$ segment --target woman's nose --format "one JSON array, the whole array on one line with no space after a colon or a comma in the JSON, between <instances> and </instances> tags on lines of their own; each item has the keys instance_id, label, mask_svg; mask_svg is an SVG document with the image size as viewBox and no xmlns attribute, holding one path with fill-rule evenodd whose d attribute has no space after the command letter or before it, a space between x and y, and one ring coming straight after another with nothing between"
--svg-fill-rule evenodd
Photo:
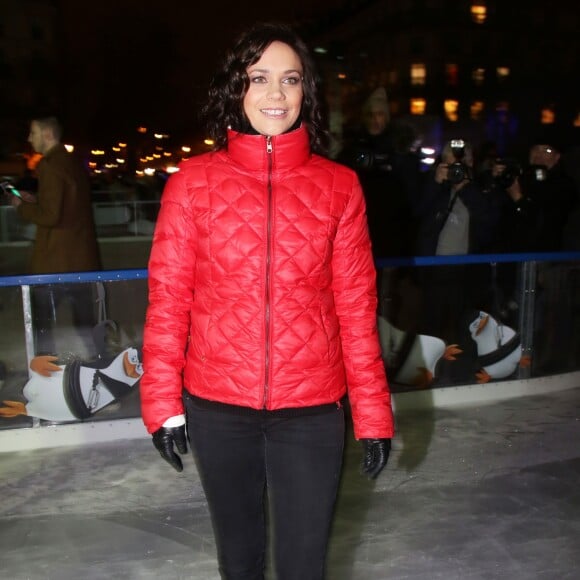
<instances>
[{"instance_id":1,"label":"woman's nose","mask_svg":"<svg viewBox=\"0 0 580 580\"><path fill-rule=\"evenodd\" d=\"M285 99L285 94L281 82L274 81L269 85L268 90L268 97L274 99Z\"/></svg>"}]
</instances>

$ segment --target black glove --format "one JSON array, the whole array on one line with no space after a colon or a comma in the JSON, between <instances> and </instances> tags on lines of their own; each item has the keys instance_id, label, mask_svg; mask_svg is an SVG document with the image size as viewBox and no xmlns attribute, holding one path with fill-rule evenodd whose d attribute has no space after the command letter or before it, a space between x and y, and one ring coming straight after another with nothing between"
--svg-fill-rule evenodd
<instances>
[{"instance_id":1,"label":"black glove","mask_svg":"<svg viewBox=\"0 0 580 580\"><path fill-rule=\"evenodd\" d=\"M371 479L375 479L386 465L387 463L391 447L391 438L384 438L382 439L362 439L363 451L362 473L366 475Z\"/></svg>"},{"instance_id":2,"label":"black glove","mask_svg":"<svg viewBox=\"0 0 580 580\"><path fill-rule=\"evenodd\" d=\"M174 443L181 454L187 453L187 443L185 425L177 427L162 427L155 431L152 436L154 445L159 452L162 458L166 460L176 471L180 472L184 469L181 459L174 451Z\"/></svg>"}]
</instances>

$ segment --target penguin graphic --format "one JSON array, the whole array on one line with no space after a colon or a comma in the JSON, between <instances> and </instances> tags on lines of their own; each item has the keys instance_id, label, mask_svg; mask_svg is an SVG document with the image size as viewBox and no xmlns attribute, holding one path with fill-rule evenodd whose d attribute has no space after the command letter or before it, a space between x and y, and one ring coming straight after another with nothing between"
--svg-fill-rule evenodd
<instances>
[{"instance_id":1,"label":"penguin graphic","mask_svg":"<svg viewBox=\"0 0 580 580\"><path fill-rule=\"evenodd\" d=\"M493 379L505 378L513 374L518 367L528 367L531 363L531 357L522 354L522 347L519 335L515 330L498 322L494 317L483 311L479 311L469 325L469 331L477 347L478 361L482 369L476 373L477 383L482 384L486 383Z\"/></svg>"},{"instance_id":2,"label":"penguin graphic","mask_svg":"<svg viewBox=\"0 0 580 580\"><path fill-rule=\"evenodd\" d=\"M442 359L451 361L456 360L456 356L463 352L456 344L448 345L439 337L402 331L394 326L384 316L378 316L378 327L383 356L389 376L394 382L405 385L410 385L420 388L427 388L432 382L435 376L437 364Z\"/></svg>"},{"instance_id":3,"label":"penguin graphic","mask_svg":"<svg viewBox=\"0 0 580 580\"><path fill-rule=\"evenodd\" d=\"M108 405L128 395L138 383L143 373L140 350L130 346L111 359L88 363L76 360L64 365L57 364L58 356L40 356L33 358L30 364L31 376L22 390L27 402L5 400L0 408L0 417L13 417L24 415L55 422L84 421Z\"/></svg>"}]
</instances>

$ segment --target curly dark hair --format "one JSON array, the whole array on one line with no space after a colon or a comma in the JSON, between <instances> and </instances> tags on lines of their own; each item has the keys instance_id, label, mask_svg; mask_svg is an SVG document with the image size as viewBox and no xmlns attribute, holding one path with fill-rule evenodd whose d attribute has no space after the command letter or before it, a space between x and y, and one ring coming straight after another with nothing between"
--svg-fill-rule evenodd
<instances>
[{"instance_id":1,"label":"curly dark hair","mask_svg":"<svg viewBox=\"0 0 580 580\"><path fill-rule=\"evenodd\" d=\"M318 153L325 154L326 150L328 135L323 125L323 116L321 103L318 94L319 77L312 57L306 44L291 27L284 23L267 22L255 24L240 36L232 48L226 54L221 65L210 83L207 101L201 113L208 134L214 141L216 150L227 148L227 127L240 131L249 130L250 124L243 109L243 99L249 87L249 78L246 71L248 67L256 63L271 43L277 41L287 44L297 53L303 68L303 98L301 116L309 135L311 150Z\"/></svg>"}]
</instances>

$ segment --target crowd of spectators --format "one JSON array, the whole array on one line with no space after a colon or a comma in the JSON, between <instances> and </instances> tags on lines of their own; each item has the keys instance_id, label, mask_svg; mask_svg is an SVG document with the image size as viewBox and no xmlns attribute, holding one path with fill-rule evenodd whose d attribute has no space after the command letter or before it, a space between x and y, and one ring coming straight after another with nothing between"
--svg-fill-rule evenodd
<instances>
[{"instance_id":1,"label":"crowd of spectators","mask_svg":"<svg viewBox=\"0 0 580 580\"><path fill-rule=\"evenodd\" d=\"M418 140L411 126L399 120L391 120L385 91L379 89L372 93L363 106L360 127L348 132L338 159L353 168L358 174L367 202L369 227L376 259L416 256L444 256L478 254L511 254L574 251L580 250L580 187L578 177L578 149L562 141L549 125L529 134L527 142L518 144L517 152L503 152L492 140L478 145L459 135L444 142L436 160L429 168L422 166L417 147ZM416 267L383 267L378 269L379 313L389 319L392 324L409 332L439 336L447 342L473 346L465 319L476 310L487 310L513 326L518 325L521 272L512 262L479 264L443 265ZM536 332L551 338L569 326L556 319L556 302L561 301L567 270L553 260L540 263L536 297L539 310ZM463 352L461 364L455 363L448 368L461 375L466 365L476 365L477 353Z\"/></svg>"},{"instance_id":2,"label":"crowd of spectators","mask_svg":"<svg viewBox=\"0 0 580 580\"><path fill-rule=\"evenodd\" d=\"M409 124L390 119L385 89L376 89L364 104L360 126L346 132L346 139L336 158L357 171L367 202L369 224L375 256L379 258L419 255L439 255L485 253L551 252L578 249L580 245L578 234L580 186L577 173L578 148L565 144L557 133L545 127L529 137L523 152L516 156L500 155L494 142L489 141L477 146L461 137L445 142L434 165L427 172L421 167L420 156L414 148L418 138Z\"/></svg>"}]
</instances>

